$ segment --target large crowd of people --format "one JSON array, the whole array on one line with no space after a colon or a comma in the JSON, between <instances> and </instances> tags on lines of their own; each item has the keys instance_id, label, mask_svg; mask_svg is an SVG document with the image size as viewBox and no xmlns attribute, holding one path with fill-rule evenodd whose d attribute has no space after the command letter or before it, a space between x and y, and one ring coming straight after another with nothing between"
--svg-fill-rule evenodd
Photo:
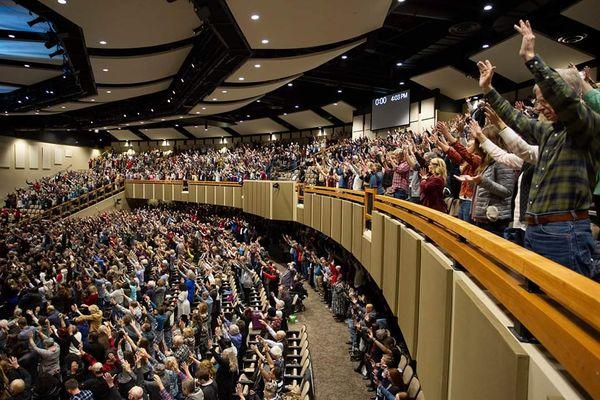
<instances>
[{"instance_id":1,"label":"large crowd of people","mask_svg":"<svg viewBox=\"0 0 600 400\"><path fill-rule=\"evenodd\" d=\"M288 317L294 310L289 290L297 283L291 270L279 273L262 245L257 230L239 215L217 215L202 206L172 205L141 208L131 211L116 211L90 217L3 227L0 242L0 298L0 396L4 399L52 399L119 400L162 399L229 400L236 396L240 399L299 399L296 387L285 387ZM250 309L250 292L263 283L269 292L270 304ZM251 371L244 367L245 359L254 355L255 368ZM247 340L252 328L259 330L255 345ZM259 278L264 274L270 276L262 282ZM243 391L242 383L251 389Z\"/></svg>"}]
</instances>

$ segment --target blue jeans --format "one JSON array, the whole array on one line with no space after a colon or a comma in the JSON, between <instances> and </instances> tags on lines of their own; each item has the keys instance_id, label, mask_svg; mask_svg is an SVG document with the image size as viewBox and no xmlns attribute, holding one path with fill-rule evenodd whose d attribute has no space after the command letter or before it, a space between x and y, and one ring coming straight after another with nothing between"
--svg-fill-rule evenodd
<instances>
[{"instance_id":1,"label":"blue jeans","mask_svg":"<svg viewBox=\"0 0 600 400\"><path fill-rule=\"evenodd\" d=\"M459 219L467 222L471 222L471 212L472 202L473 201L469 200L460 199L460 206L458 216Z\"/></svg>"},{"instance_id":2,"label":"blue jeans","mask_svg":"<svg viewBox=\"0 0 600 400\"><path fill-rule=\"evenodd\" d=\"M591 277L593 272L593 266L592 255L594 247L594 241L591 232L590 219L576 221L558 222L528 226L525 235L524 243L526 248L567 267L587 277Z\"/></svg>"},{"instance_id":3,"label":"blue jeans","mask_svg":"<svg viewBox=\"0 0 600 400\"><path fill-rule=\"evenodd\" d=\"M393 194L393 197L399 199L406 200L407 198L407 194L405 190L401 189L397 189Z\"/></svg>"},{"instance_id":4,"label":"blue jeans","mask_svg":"<svg viewBox=\"0 0 600 400\"><path fill-rule=\"evenodd\" d=\"M377 388L377 392L378 398L382 398L385 400L395 400L395 395L391 393L391 392L381 385L380 384Z\"/></svg>"}]
</instances>

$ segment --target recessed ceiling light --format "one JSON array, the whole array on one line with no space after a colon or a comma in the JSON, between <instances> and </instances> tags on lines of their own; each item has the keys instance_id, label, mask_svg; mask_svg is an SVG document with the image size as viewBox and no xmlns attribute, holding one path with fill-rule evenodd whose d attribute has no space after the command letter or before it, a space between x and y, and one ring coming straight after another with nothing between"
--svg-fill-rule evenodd
<instances>
[{"instance_id":1,"label":"recessed ceiling light","mask_svg":"<svg viewBox=\"0 0 600 400\"><path fill-rule=\"evenodd\" d=\"M200 111L196 111L195 114L200 114Z\"/></svg>"},{"instance_id":2,"label":"recessed ceiling light","mask_svg":"<svg viewBox=\"0 0 600 400\"><path fill-rule=\"evenodd\" d=\"M161 121L165 121L164 117L163 119L162 117Z\"/></svg>"},{"instance_id":3,"label":"recessed ceiling light","mask_svg":"<svg viewBox=\"0 0 600 400\"><path fill-rule=\"evenodd\" d=\"M398 0L399 3L402 3L406 0Z\"/></svg>"},{"instance_id":4,"label":"recessed ceiling light","mask_svg":"<svg viewBox=\"0 0 600 400\"><path fill-rule=\"evenodd\" d=\"M137 112L137 115L140 115L140 112Z\"/></svg>"},{"instance_id":5,"label":"recessed ceiling light","mask_svg":"<svg viewBox=\"0 0 600 400\"><path fill-rule=\"evenodd\" d=\"M267 39L262 39L261 42L263 44L268 44L269 42L269 40Z\"/></svg>"},{"instance_id":6,"label":"recessed ceiling light","mask_svg":"<svg viewBox=\"0 0 600 400\"><path fill-rule=\"evenodd\" d=\"M239 81L244 81L245 79L245 77L241 76L239 77L238 78Z\"/></svg>"},{"instance_id":7,"label":"recessed ceiling light","mask_svg":"<svg viewBox=\"0 0 600 400\"><path fill-rule=\"evenodd\" d=\"M183 119L183 116L179 116L179 119Z\"/></svg>"},{"instance_id":8,"label":"recessed ceiling light","mask_svg":"<svg viewBox=\"0 0 600 400\"><path fill-rule=\"evenodd\" d=\"M30 68L30 65L28 64L24 64L25 69L26 68Z\"/></svg>"},{"instance_id":9,"label":"recessed ceiling light","mask_svg":"<svg viewBox=\"0 0 600 400\"><path fill-rule=\"evenodd\" d=\"M490 45L488 44L483 44L482 47L484 49L486 49L490 47Z\"/></svg>"},{"instance_id":10,"label":"recessed ceiling light","mask_svg":"<svg viewBox=\"0 0 600 400\"><path fill-rule=\"evenodd\" d=\"M11 34L9 34L8 37L12 39L16 38L15 37L15 35Z\"/></svg>"},{"instance_id":11,"label":"recessed ceiling light","mask_svg":"<svg viewBox=\"0 0 600 400\"><path fill-rule=\"evenodd\" d=\"M38 113L36 110L35 115L39 115L39 111Z\"/></svg>"},{"instance_id":12,"label":"recessed ceiling light","mask_svg":"<svg viewBox=\"0 0 600 400\"><path fill-rule=\"evenodd\" d=\"M246 115L247 118L250 118L250 115Z\"/></svg>"},{"instance_id":13,"label":"recessed ceiling light","mask_svg":"<svg viewBox=\"0 0 600 400\"><path fill-rule=\"evenodd\" d=\"M257 68L261 68L261 64L255 64L254 67Z\"/></svg>"},{"instance_id":14,"label":"recessed ceiling light","mask_svg":"<svg viewBox=\"0 0 600 400\"><path fill-rule=\"evenodd\" d=\"M484 6L483 9L485 11L489 11L493 9L493 6L490 4L488 4Z\"/></svg>"},{"instance_id":15,"label":"recessed ceiling light","mask_svg":"<svg viewBox=\"0 0 600 400\"><path fill-rule=\"evenodd\" d=\"M295 108L298 109L299 107L299 105L295 105Z\"/></svg>"},{"instance_id":16,"label":"recessed ceiling light","mask_svg":"<svg viewBox=\"0 0 600 400\"><path fill-rule=\"evenodd\" d=\"M284 116L287 116L287 113L284 113Z\"/></svg>"},{"instance_id":17,"label":"recessed ceiling light","mask_svg":"<svg viewBox=\"0 0 600 400\"><path fill-rule=\"evenodd\" d=\"M123 114L123 117L127 117L127 115L125 114Z\"/></svg>"},{"instance_id":18,"label":"recessed ceiling light","mask_svg":"<svg viewBox=\"0 0 600 400\"><path fill-rule=\"evenodd\" d=\"M176 94L175 90L172 90L172 93L175 94Z\"/></svg>"},{"instance_id":19,"label":"recessed ceiling light","mask_svg":"<svg viewBox=\"0 0 600 400\"><path fill-rule=\"evenodd\" d=\"M397 61L396 66L401 67L399 66L403 66L403 63L402 62L398 62Z\"/></svg>"},{"instance_id":20,"label":"recessed ceiling light","mask_svg":"<svg viewBox=\"0 0 600 400\"><path fill-rule=\"evenodd\" d=\"M202 107L202 110L206 110L206 107Z\"/></svg>"},{"instance_id":21,"label":"recessed ceiling light","mask_svg":"<svg viewBox=\"0 0 600 400\"><path fill-rule=\"evenodd\" d=\"M171 103L171 99L168 99L167 102L170 103Z\"/></svg>"},{"instance_id":22,"label":"recessed ceiling light","mask_svg":"<svg viewBox=\"0 0 600 400\"><path fill-rule=\"evenodd\" d=\"M103 72L107 72L110 70L107 68L103 68L102 70Z\"/></svg>"},{"instance_id":23,"label":"recessed ceiling light","mask_svg":"<svg viewBox=\"0 0 600 400\"><path fill-rule=\"evenodd\" d=\"M401 85L404 85L405 83L406 82L402 81L398 83Z\"/></svg>"},{"instance_id":24,"label":"recessed ceiling light","mask_svg":"<svg viewBox=\"0 0 600 400\"><path fill-rule=\"evenodd\" d=\"M216 98L212 98L212 101L216 101L219 99Z\"/></svg>"},{"instance_id":25,"label":"recessed ceiling light","mask_svg":"<svg viewBox=\"0 0 600 400\"><path fill-rule=\"evenodd\" d=\"M20 100L18 100L17 103L20 104L23 102Z\"/></svg>"},{"instance_id":26,"label":"recessed ceiling light","mask_svg":"<svg viewBox=\"0 0 600 400\"><path fill-rule=\"evenodd\" d=\"M63 5L67 3L67 0L58 0L59 5L60 4L64 4Z\"/></svg>"},{"instance_id":27,"label":"recessed ceiling light","mask_svg":"<svg viewBox=\"0 0 600 400\"><path fill-rule=\"evenodd\" d=\"M348 58L348 56L347 55L343 55L340 57L344 60Z\"/></svg>"},{"instance_id":28,"label":"recessed ceiling light","mask_svg":"<svg viewBox=\"0 0 600 400\"><path fill-rule=\"evenodd\" d=\"M256 21L260 19L260 15L255 13L253 14L252 14L250 18L252 19L250 20Z\"/></svg>"},{"instance_id":29,"label":"recessed ceiling light","mask_svg":"<svg viewBox=\"0 0 600 400\"><path fill-rule=\"evenodd\" d=\"M337 92L338 93L342 93L342 89L338 89Z\"/></svg>"},{"instance_id":30,"label":"recessed ceiling light","mask_svg":"<svg viewBox=\"0 0 600 400\"><path fill-rule=\"evenodd\" d=\"M293 83L288 83L287 86L292 87L293 85Z\"/></svg>"},{"instance_id":31,"label":"recessed ceiling light","mask_svg":"<svg viewBox=\"0 0 600 400\"><path fill-rule=\"evenodd\" d=\"M149 110L152 112L154 112L154 109L152 108Z\"/></svg>"},{"instance_id":32,"label":"recessed ceiling light","mask_svg":"<svg viewBox=\"0 0 600 400\"><path fill-rule=\"evenodd\" d=\"M92 102L93 102L97 101L94 99L89 100Z\"/></svg>"},{"instance_id":33,"label":"recessed ceiling light","mask_svg":"<svg viewBox=\"0 0 600 400\"><path fill-rule=\"evenodd\" d=\"M179 127L179 124L175 124L175 127Z\"/></svg>"},{"instance_id":34,"label":"recessed ceiling light","mask_svg":"<svg viewBox=\"0 0 600 400\"><path fill-rule=\"evenodd\" d=\"M61 106L61 109L66 109L66 106Z\"/></svg>"},{"instance_id":35,"label":"recessed ceiling light","mask_svg":"<svg viewBox=\"0 0 600 400\"><path fill-rule=\"evenodd\" d=\"M104 45L108 44L107 43L107 41L103 40L101 40L100 39L99 44Z\"/></svg>"},{"instance_id":36,"label":"recessed ceiling light","mask_svg":"<svg viewBox=\"0 0 600 400\"><path fill-rule=\"evenodd\" d=\"M337 103L333 103L334 106L337 106L339 104Z\"/></svg>"},{"instance_id":37,"label":"recessed ceiling light","mask_svg":"<svg viewBox=\"0 0 600 400\"><path fill-rule=\"evenodd\" d=\"M262 101L258 100L255 102L259 103Z\"/></svg>"},{"instance_id":38,"label":"recessed ceiling light","mask_svg":"<svg viewBox=\"0 0 600 400\"><path fill-rule=\"evenodd\" d=\"M229 91L226 90L222 90L221 93L225 94Z\"/></svg>"}]
</instances>

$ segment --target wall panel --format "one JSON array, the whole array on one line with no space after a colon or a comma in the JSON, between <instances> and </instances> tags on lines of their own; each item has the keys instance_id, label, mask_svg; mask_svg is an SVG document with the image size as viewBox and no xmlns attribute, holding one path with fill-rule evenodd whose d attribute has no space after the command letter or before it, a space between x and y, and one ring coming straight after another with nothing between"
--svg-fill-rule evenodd
<instances>
[{"instance_id":1,"label":"wall panel","mask_svg":"<svg viewBox=\"0 0 600 400\"><path fill-rule=\"evenodd\" d=\"M178 183L176 184L171 185L173 189L173 200L176 201L182 201L182 195L183 185Z\"/></svg>"},{"instance_id":2,"label":"wall panel","mask_svg":"<svg viewBox=\"0 0 600 400\"><path fill-rule=\"evenodd\" d=\"M331 198L329 197L323 196L321 200L322 204L321 223L321 232L327 236L331 236Z\"/></svg>"},{"instance_id":3,"label":"wall panel","mask_svg":"<svg viewBox=\"0 0 600 400\"><path fill-rule=\"evenodd\" d=\"M361 262L367 271L367 272L371 273L371 239L369 235L363 234L362 239L362 246L361 255L362 260Z\"/></svg>"},{"instance_id":4,"label":"wall panel","mask_svg":"<svg viewBox=\"0 0 600 400\"><path fill-rule=\"evenodd\" d=\"M232 207L234 206L233 195L233 187L226 186L228 187L224 187L224 205L227 206Z\"/></svg>"},{"instance_id":5,"label":"wall panel","mask_svg":"<svg viewBox=\"0 0 600 400\"><path fill-rule=\"evenodd\" d=\"M341 227L341 243L343 247L347 250L351 252L352 250L352 203L346 200L342 200L342 211L341 218L342 222Z\"/></svg>"},{"instance_id":6,"label":"wall panel","mask_svg":"<svg viewBox=\"0 0 600 400\"><path fill-rule=\"evenodd\" d=\"M321 206L322 202L322 196L320 195L314 195L313 199L312 210L311 223L311 227L316 230L320 230L321 228L321 216L322 210Z\"/></svg>"},{"instance_id":7,"label":"wall panel","mask_svg":"<svg viewBox=\"0 0 600 400\"><path fill-rule=\"evenodd\" d=\"M304 216L303 220L305 225L310 226L312 225L312 206L313 202L314 194L305 194L304 199Z\"/></svg>"},{"instance_id":8,"label":"wall panel","mask_svg":"<svg viewBox=\"0 0 600 400\"><path fill-rule=\"evenodd\" d=\"M243 195L242 188L240 187L234 187L233 190L233 203L234 207L239 208L243 208Z\"/></svg>"},{"instance_id":9,"label":"wall panel","mask_svg":"<svg viewBox=\"0 0 600 400\"><path fill-rule=\"evenodd\" d=\"M384 217L384 229L385 245L383 251L382 290L387 303L394 314L396 315L397 308L398 290L399 273L398 269L399 265L399 259L401 252L401 225L398 221L388 217Z\"/></svg>"},{"instance_id":10,"label":"wall panel","mask_svg":"<svg viewBox=\"0 0 600 400\"><path fill-rule=\"evenodd\" d=\"M371 246L371 275L374 281L381 287L382 280L383 260L384 227L384 215L376 211L372 212L371 229L371 239L372 237Z\"/></svg>"},{"instance_id":11,"label":"wall panel","mask_svg":"<svg viewBox=\"0 0 600 400\"><path fill-rule=\"evenodd\" d=\"M401 253L399 261L397 314L399 326L402 332L410 354L417 354L418 313L420 272L420 261L421 243L424 239L423 237L411 229L403 226L401 229Z\"/></svg>"},{"instance_id":12,"label":"wall panel","mask_svg":"<svg viewBox=\"0 0 600 400\"><path fill-rule=\"evenodd\" d=\"M449 400L471 399L502 400L506 399L527 400L527 389L529 362L528 356L515 338L494 314L499 311L493 311L484 303L483 294L472 282L469 286L464 279L456 279L454 289L454 297L451 352L452 356L450 366L451 371L449 387Z\"/></svg>"},{"instance_id":13,"label":"wall panel","mask_svg":"<svg viewBox=\"0 0 600 400\"><path fill-rule=\"evenodd\" d=\"M449 358L451 333L453 276L452 261L445 256L432 244L421 242L421 272L419 302L418 345L416 357L419 377L426 392L428 400L446 400L448 395Z\"/></svg>"},{"instance_id":14,"label":"wall panel","mask_svg":"<svg viewBox=\"0 0 600 400\"><path fill-rule=\"evenodd\" d=\"M337 243L341 243L341 237L342 215L342 204L340 199L332 198L331 201L331 238L337 242Z\"/></svg>"},{"instance_id":15,"label":"wall panel","mask_svg":"<svg viewBox=\"0 0 600 400\"><path fill-rule=\"evenodd\" d=\"M163 200L166 201L173 201L174 197L173 196L173 186L175 185L169 184L165 184L163 185Z\"/></svg>"},{"instance_id":16,"label":"wall panel","mask_svg":"<svg viewBox=\"0 0 600 400\"><path fill-rule=\"evenodd\" d=\"M364 228L363 218L364 210L364 206L352 202L352 215L353 219L352 226L352 252L359 261L361 259L362 243L362 239Z\"/></svg>"},{"instance_id":17,"label":"wall panel","mask_svg":"<svg viewBox=\"0 0 600 400\"><path fill-rule=\"evenodd\" d=\"M215 186L207 186L206 189L206 200L207 204L215 204Z\"/></svg>"},{"instance_id":18,"label":"wall panel","mask_svg":"<svg viewBox=\"0 0 600 400\"><path fill-rule=\"evenodd\" d=\"M295 190L295 182L289 181L270 182L271 190L271 199L272 218L276 220L293 221L294 217L297 196ZM278 188L272 187L275 183L279 186Z\"/></svg>"},{"instance_id":19,"label":"wall panel","mask_svg":"<svg viewBox=\"0 0 600 400\"><path fill-rule=\"evenodd\" d=\"M304 218L304 204L299 204L297 205L296 218L296 222L300 223L305 225Z\"/></svg>"},{"instance_id":20,"label":"wall panel","mask_svg":"<svg viewBox=\"0 0 600 400\"><path fill-rule=\"evenodd\" d=\"M196 193L197 202L201 204L206 204L206 188L208 187L204 186L200 185L201 186L197 186L197 195Z\"/></svg>"},{"instance_id":21,"label":"wall panel","mask_svg":"<svg viewBox=\"0 0 600 400\"><path fill-rule=\"evenodd\" d=\"M142 198L147 199L152 199L156 198L154 192L154 184L150 183L148 184L146 183L142 185ZM163 189L159 187L163 185L160 185L158 188Z\"/></svg>"},{"instance_id":22,"label":"wall panel","mask_svg":"<svg viewBox=\"0 0 600 400\"><path fill-rule=\"evenodd\" d=\"M224 204L225 206L225 200L224 187L217 186L216 188L215 186L215 204L223 206Z\"/></svg>"}]
</instances>

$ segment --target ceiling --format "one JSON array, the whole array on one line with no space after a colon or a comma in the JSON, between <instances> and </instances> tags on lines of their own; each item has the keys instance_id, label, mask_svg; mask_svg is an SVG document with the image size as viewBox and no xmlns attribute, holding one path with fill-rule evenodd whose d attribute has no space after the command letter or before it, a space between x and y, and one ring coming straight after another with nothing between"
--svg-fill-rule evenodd
<instances>
[{"instance_id":1,"label":"ceiling","mask_svg":"<svg viewBox=\"0 0 600 400\"><path fill-rule=\"evenodd\" d=\"M560 68L567 62L596 66L594 43L598 41L598 8L595 0L456 0L448 3L435 0L277 0L101 0L0 0L0 132L34 138L48 131L71 142L75 136L81 144L96 144L114 140L196 139L282 132L351 123L354 112L368 112L372 98L410 88L412 101L434 97L447 108L459 110L463 98L478 94L476 60L488 58L497 65L496 88L506 93L531 85L530 76L517 54L520 39L511 26L520 18L529 18L537 32L539 51L549 64ZM577 43L562 44L557 39L568 40L578 35L586 37ZM32 26L26 24L38 16L43 18ZM65 53L50 57L57 50Z\"/></svg>"}]
</instances>

